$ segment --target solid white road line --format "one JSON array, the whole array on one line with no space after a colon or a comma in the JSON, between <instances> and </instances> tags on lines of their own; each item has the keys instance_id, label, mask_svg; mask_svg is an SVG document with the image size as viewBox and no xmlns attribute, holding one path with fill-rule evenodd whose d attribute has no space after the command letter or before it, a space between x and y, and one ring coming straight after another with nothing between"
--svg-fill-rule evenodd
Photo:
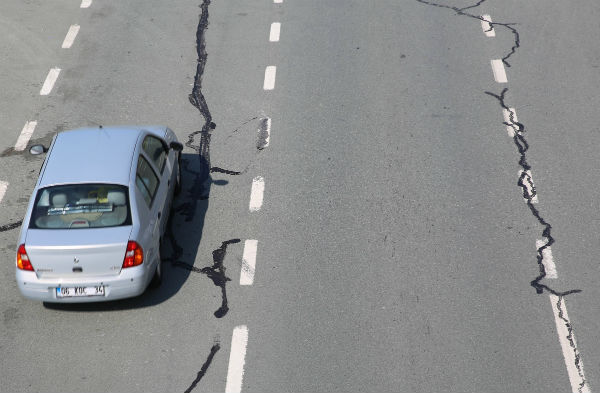
<instances>
[{"instance_id":1,"label":"solid white road line","mask_svg":"<svg viewBox=\"0 0 600 393\"><path fill-rule=\"evenodd\" d=\"M526 170L528 171L525 171L526 175L523 179L523 183L526 187L528 196L534 195L533 194L533 193L535 186L533 182L532 175L530 170ZM538 199L537 192L531 199L531 203L538 203ZM525 172L521 169L518 173L519 178L520 180L523 172ZM527 198L524 198L525 202L527 202Z\"/></svg>"},{"instance_id":2,"label":"solid white road line","mask_svg":"<svg viewBox=\"0 0 600 393\"><path fill-rule=\"evenodd\" d=\"M242 261L242 265L240 277L240 285L252 285L254 280L258 241L249 239L245 241Z\"/></svg>"},{"instance_id":3,"label":"solid white road line","mask_svg":"<svg viewBox=\"0 0 600 393\"><path fill-rule=\"evenodd\" d=\"M82 2L80 8L89 8L92 3L92 0L82 0Z\"/></svg>"},{"instance_id":4,"label":"solid white road line","mask_svg":"<svg viewBox=\"0 0 600 393\"><path fill-rule=\"evenodd\" d=\"M575 337L572 329L572 325L567 312L566 305L564 297L559 297L553 294L549 294L550 299L555 319L559 340L562 350L569 378L573 393L590 393L590 388L585 379L584 372L583 363L576 345Z\"/></svg>"},{"instance_id":5,"label":"solid white road line","mask_svg":"<svg viewBox=\"0 0 600 393\"><path fill-rule=\"evenodd\" d=\"M544 266L546 274L545 278L553 279L557 279L557 272L555 263L554 263L552 254L551 247L547 247L542 250L542 258L543 256L542 262ZM536 251L545 244L547 243L547 239L542 240L536 240Z\"/></svg>"},{"instance_id":6,"label":"solid white road line","mask_svg":"<svg viewBox=\"0 0 600 393\"><path fill-rule=\"evenodd\" d=\"M504 66L501 59L493 59L495 60L491 60L491 64L494 76L495 81L499 83L507 83L507 78Z\"/></svg>"},{"instance_id":7,"label":"solid white road line","mask_svg":"<svg viewBox=\"0 0 600 393\"><path fill-rule=\"evenodd\" d=\"M490 15L486 14L485 14L480 17L482 18L481 23L484 34L488 37L495 37L495 32L490 22L492 22Z\"/></svg>"},{"instance_id":8,"label":"solid white road line","mask_svg":"<svg viewBox=\"0 0 600 393\"><path fill-rule=\"evenodd\" d=\"M23 128L18 138L14 148L15 151L23 151L26 147L37 125L37 121L28 121Z\"/></svg>"},{"instance_id":9,"label":"solid white road line","mask_svg":"<svg viewBox=\"0 0 600 393\"><path fill-rule=\"evenodd\" d=\"M79 31L80 27L79 25L71 25L64 40L62 44L62 48L66 49L71 47Z\"/></svg>"},{"instance_id":10,"label":"solid white road line","mask_svg":"<svg viewBox=\"0 0 600 393\"><path fill-rule=\"evenodd\" d=\"M248 328L244 325L234 327L232 338L231 349L228 368L225 392L228 393L240 393L242 389L242 383L244 370L246 350L248 339Z\"/></svg>"},{"instance_id":11,"label":"solid white road line","mask_svg":"<svg viewBox=\"0 0 600 393\"><path fill-rule=\"evenodd\" d=\"M256 176L253 180L251 191L250 203L249 204L249 209L251 212L260 210L262 206L263 202L264 192L265 185L264 178L260 176Z\"/></svg>"},{"instance_id":12,"label":"solid white road line","mask_svg":"<svg viewBox=\"0 0 600 393\"><path fill-rule=\"evenodd\" d=\"M9 183L4 181L0 181L0 201L1 203L3 199L7 190Z\"/></svg>"},{"instance_id":13,"label":"solid white road line","mask_svg":"<svg viewBox=\"0 0 600 393\"><path fill-rule=\"evenodd\" d=\"M510 124L506 126L507 131L509 136L512 138L515 136L515 132L518 131L518 126L517 124L518 120L515 108L509 108L509 110L503 109L503 115L505 123L506 123ZM512 121L511 118L511 112L512 114Z\"/></svg>"},{"instance_id":14,"label":"solid white road line","mask_svg":"<svg viewBox=\"0 0 600 393\"><path fill-rule=\"evenodd\" d=\"M275 85L276 70L276 66L267 66L265 71L265 75L263 89L266 90L273 90Z\"/></svg>"},{"instance_id":15,"label":"solid white road line","mask_svg":"<svg viewBox=\"0 0 600 393\"><path fill-rule=\"evenodd\" d=\"M51 91L58 77L61 70L62 69L56 68L52 68L49 72L41 89L40 94L41 95L48 95Z\"/></svg>"},{"instance_id":16,"label":"solid white road line","mask_svg":"<svg viewBox=\"0 0 600 393\"><path fill-rule=\"evenodd\" d=\"M281 23L277 22L271 24L269 39L270 42L278 42L280 37L280 33Z\"/></svg>"}]
</instances>

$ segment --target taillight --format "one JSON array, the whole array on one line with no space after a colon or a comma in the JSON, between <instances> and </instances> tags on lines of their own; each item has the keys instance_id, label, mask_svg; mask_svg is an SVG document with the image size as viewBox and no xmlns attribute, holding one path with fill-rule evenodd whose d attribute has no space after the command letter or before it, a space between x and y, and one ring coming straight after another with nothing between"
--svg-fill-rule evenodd
<instances>
[{"instance_id":1,"label":"taillight","mask_svg":"<svg viewBox=\"0 0 600 393\"><path fill-rule=\"evenodd\" d=\"M34 271L33 267L26 252L24 244L21 244L18 249L17 254L17 267L22 270L33 271Z\"/></svg>"},{"instance_id":2,"label":"taillight","mask_svg":"<svg viewBox=\"0 0 600 393\"><path fill-rule=\"evenodd\" d=\"M140 245L134 241L129 241L127 245L127 249L125 255L123 263L122 268L126 268L140 265L143 261L143 251Z\"/></svg>"}]
</instances>

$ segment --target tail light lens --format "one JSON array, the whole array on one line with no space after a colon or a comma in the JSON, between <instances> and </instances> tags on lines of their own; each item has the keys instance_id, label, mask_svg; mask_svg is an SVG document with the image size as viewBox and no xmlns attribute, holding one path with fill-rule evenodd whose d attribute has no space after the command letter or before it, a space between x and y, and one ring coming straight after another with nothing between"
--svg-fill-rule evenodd
<instances>
[{"instance_id":1,"label":"tail light lens","mask_svg":"<svg viewBox=\"0 0 600 393\"><path fill-rule=\"evenodd\" d=\"M134 241L129 241L127 245L127 249L123 263L122 268L126 268L140 265L143 261L143 251L140 245Z\"/></svg>"},{"instance_id":2,"label":"tail light lens","mask_svg":"<svg viewBox=\"0 0 600 393\"><path fill-rule=\"evenodd\" d=\"M17 254L17 267L22 270L33 271L34 271L33 267L26 252L24 244L21 244L18 249Z\"/></svg>"}]
</instances>

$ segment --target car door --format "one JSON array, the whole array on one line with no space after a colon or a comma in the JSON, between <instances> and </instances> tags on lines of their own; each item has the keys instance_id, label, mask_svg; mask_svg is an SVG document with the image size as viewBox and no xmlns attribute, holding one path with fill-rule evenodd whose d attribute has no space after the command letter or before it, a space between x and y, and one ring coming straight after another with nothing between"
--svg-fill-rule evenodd
<instances>
[{"instance_id":1,"label":"car door","mask_svg":"<svg viewBox=\"0 0 600 393\"><path fill-rule=\"evenodd\" d=\"M158 209L156 215L159 222L159 228L161 236L165 231L169 215L171 192L171 179L173 171L173 165L169 162L168 157L169 150L165 142L159 138L153 135L147 135L142 142L142 153L147 159L159 180L160 184L157 191L156 202Z\"/></svg>"}]
</instances>

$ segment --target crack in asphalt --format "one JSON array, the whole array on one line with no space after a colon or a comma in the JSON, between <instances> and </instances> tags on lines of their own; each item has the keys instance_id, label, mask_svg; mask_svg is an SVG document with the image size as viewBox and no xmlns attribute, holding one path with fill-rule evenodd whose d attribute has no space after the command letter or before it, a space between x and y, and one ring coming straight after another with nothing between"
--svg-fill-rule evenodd
<instances>
[{"instance_id":1,"label":"crack in asphalt","mask_svg":"<svg viewBox=\"0 0 600 393\"><path fill-rule=\"evenodd\" d=\"M7 231L9 231L19 227L22 223L22 220L16 222L7 224L0 226L0 233Z\"/></svg>"},{"instance_id":2,"label":"crack in asphalt","mask_svg":"<svg viewBox=\"0 0 600 393\"><path fill-rule=\"evenodd\" d=\"M213 281L214 285L221 288L222 298L222 303L220 308L214 312L215 317L220 318L226 315L229 309L226 291L226 283L231 280L225 273L226 269L223 263L226 254L227 246L230 244L240 243L241 240L236 238L222 242L221 246L212 252L213 258L213 265L209 267L205 267L201 269L188 263L176 260L170 260L173 266L182 268L193 272L205 274Z\"/></svg>"},{"instance_id":3,"label":"crack in asphalt","mask_svg":"<svg viewBox=\"0 0 600 393\"><path fill-rule=\"evenodd\" d=\"M236 171L229 170L218 167L212 167L210 170L211 173L222 173L230 175L239 175L243 173L244 172Z\"/></svg>"},{"instance_id":4,"label":"crack in asphalt","mask_svg":"<svg viewBox=\"0 0 600 393\"><path fill-rule=\"evenodd\" d=\"M576 346L571 323L565 315L563 308L563 298L568 295L581 292L580 288L560 292L540 282L546 277L546 271L543 262L543 251L552 245L555 241L551 234L552 226L543 217L538 209L534 206L533 201L537 194L530 174L531 166L528 162L526 154L530 146L524 135L526 131L524 123L516 121L516 115L508 106L505 101L508 88L504 88L499 95L489 91L484 93L495 98L503 109L509 112L509 122L502 123L514 130L513 141L519 153L519 166L522 168L517 184L521 188L523 196L531 213L543 228L542 234L546 242L537 249L537 259L539 275L529 283L535 289L537 294L541 294L546 291L558 297L557 306L559 317L565 325L568 332L567 339L575 358L575 366L581 380L578 389L581 393L587 383L583 372L581 356ZM415 0L421 3L436 7L450 9L454 11L459 15L484 21L490 24L490 29L496 26L501 26L509 30L514 38L514 43L508 53L501 60L507 67L511 67L508 60L520 46L520 37L518 31L513 27L514 23L504 23L487 21L481 16L468 13L464 10L475 8L482 4L487 0L481 0L471 6L460 8L431 2L424 0Z\"/></svg>"},{"instance_id":5,"label":"crack in asphalt","mask_svg":"<svg viewBox=\"0 0 600 393\"><path fill-rule=\"evenodd\" d=\"M487 31L491 31L496 25L501 26L511 31L514 37L514 44L509 52L502 58L502 62L508 67L512 67L508 60L516 51L520 46L520 37L518 31L513 27L514 23L491 22L485 19L481 16L465 12L466 10L478 7L487 0L481 0L473 5L461 8L458 7L435 3L424 0L415 0L420 3L435 7L449 9L455 11L457 15L464 16L482 21L488 23L491 28Z\"/></svg>"},{"instance_id":6,"label":"crack in asphalt","mask_svg":"<svg viewBox=\"0 0 600 393\"><path fill-rule=\"evenodd\" d=\"M191 384L183 393L190 393L196 386L206 373L215 355L219 351L220 347L219 341L215 343L212 347L207 359L203 365L198 373L196 378Z\"/></svg>"},{"instance_id":7,"label":"crack in asphalt","mask_svg":"<svg viewBox=\"0 0 600 393\"><path fill-rule=\"evenodd\" d=\"M210 168L210 131L217 127L212 121L212 117L205 98L202 92L202 79L207 58L205 39L205 32L208 27L208 21L209 15L208 10L211 0L204 0L200 6L201 10L196 35L197 65L193 88L191 93L188 97L191 104L198 109L204 118L205 122L201 130L195 131L188 135L188 140L185 145L191 148L201 155L206 161ZM194 144L195 135L201 134L200 144L198 146Z\"/></svg>"},{"instance_id":8,"label":"crack in asphalt","mask_svg":"<svg viewBox=\"0 0 600 393\"><path fill-rule=\"evenodd\" d=\"M497 99L502 108L508 112L510 117L510 122L502 123L513 128L514 132L513 140L519 153L519 165L522 169L517 184L521 188L523 197L526 201L528 207L532 214L543 228L542 235L547 241L537 249L537 261L539 269L539 275L530 283L539 295L545 290L557 296L566 296L570 294L581 292L581 289L576 289L559 292L540 282L545 278L546 274L545 268L543 262L543 251L552 245L555 241L551 234L552 226L543 217L538 209L534 206L533 199L536 197L537 193L530 175L531 166L528 162L526 153L530 147L524 135L525 131L525 125L515 119L515 114L508 106L505 102L506 93L508 92L508 88L504 88L500 94L496 94L485 90L485 94ZM435 3L424 0L415 0L420 3L435 7L449 9L454 11L459 15L487 22L492 26L501 26L509 30L514 35L514 43L510 50L502 59L503 63L510 68L510 65L507 60L513 55L520 46L520 37L518 31L513 27L514 23L490 22L485 19L481 16L465 12L465 10L477 7L484 3L487 0L481 0L471 6L461 8L448 5Z\"/></svg>"},{"instance_id":9,"label":"crack in asphalt","mask_svg":"<svg viewBox=\"0 0 600 393\"><path fill-rule=\"evenodd\" d=\"M524 135L526 131L524 124L515 120L515 115L505 102L505 98L508 88L504 88L500 95L487 91L484 93L497 99L503 109L509 111L510 121L502 123L513 128L514 132L513 141L519 153L520 158L518 163L522 170L518 180L517 185L521 188L523 197L526 201L528 207L532 214L543 228L542 235L546 242L537 249L537 261L539 269L539 275L534 279L530 283L539 295L545 290L557 296L566 296L570 294L581 292L581 289L574 289L561 292L553 289L547 285L540 282L546 277L546 271L543 262L543 254L544 250L552 245L555 241L551 233L552 227L543 217L540 212L533 203L533 199L537 194L528 172L533 167L528 163L526 154L529 148L529 145Z\"/></svg>"},{"instance_id":10,"label":"crack in asphalt","mask_svg":"<svg viewBox=\"0 0 600 393\"><path fill-rule=\"evenodd\" d=\"M557 296L564 296L575 293L581 292L580 288L561 292L559 292L540 282L546 277L546 271L543 262L543 254L544 250L552 245L555 241L551 233L552 227L543 217L538 209L534 205L533 200L537 193L529 174L532 167L528 162L526 153L530 147L524 135L526 131L524 124L516 120L514 113L505 102L505 98L508 88L504 88L500 95L487 91L484 93L497 99L503 109L509 112L510 122L503 122L503 124L513 128L514 132L513 140L519 153L519 165L522 169L517 184L522 189L522 194L532 214L543 228L542 235L546 242L537 249L537 261L539 269L539 275L534 279L530 283L539 295L545 290Z\"/></svg>"}]
</instances>

